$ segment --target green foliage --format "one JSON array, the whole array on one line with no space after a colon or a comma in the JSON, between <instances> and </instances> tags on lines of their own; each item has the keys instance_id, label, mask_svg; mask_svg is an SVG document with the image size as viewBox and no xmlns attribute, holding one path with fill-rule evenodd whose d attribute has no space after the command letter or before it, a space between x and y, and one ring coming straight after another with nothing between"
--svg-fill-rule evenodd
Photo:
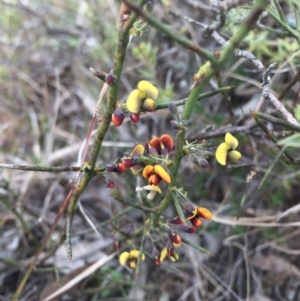
<instances>
[{"instance_id":1,"label":"green foliage","mask_svg":"<svg viewBox=\"0 0 300 301\"><path fill-rule=\"evenodd\" d=\"M158 48L153 46L150 42L140 42L136 47L132 48L132 55L141 62L142 62L142 66L138 69L139 75L136 75L140 78L151 80L154 79L155 75L155 68L157 61L157 54Z\"/></svg>"},{"instance_id":2,"label":"green foliage","mask_svg":"<svg viewBox=\"0 0 300 301\"><path fill-rule=\"evenodd\" d=\"M281 146L286 146L298 148L300 147L300 133L298 133L293 135L280 140L277 144Z\"/></svg>"}]
</instances>

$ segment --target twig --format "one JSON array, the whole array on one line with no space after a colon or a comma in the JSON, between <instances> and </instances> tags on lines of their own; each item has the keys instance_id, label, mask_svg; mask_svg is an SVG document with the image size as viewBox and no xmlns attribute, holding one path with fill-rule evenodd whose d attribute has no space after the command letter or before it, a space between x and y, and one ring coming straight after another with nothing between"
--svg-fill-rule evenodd
<instances>
[{"instance_id":1,"label":"twig","mask_svg":"<svg viewBox=\"0 0 300 301\"><path fill-rule=\"evenodd\" d=\"M287 83L285 87L279 96L278 99L281 100L283 99L291 87L296 83L300 81L300 70L289 83Z\"/></svg>"},{"instance_id":2,"label":"twig","mask_svg":"<svg viewBox=\"0 0 300 301\"><path fill-rule=\"evenodd\" d=\"M296 125L300 125L299 124L295 118L293 117L291 113L289 113L279 100L270 92L270 77L269 75L271 71L275 68L277 64L273 62L266 70L263 74L262 92L262 96L266 99L270 100L270 101L276 109L276 110L280 112L283 118L289 122Z\"/></svg>"},{"instance_id":3,"label":"twig","mask_svg":"<svg viewBox=\"0 0 300 301\"><path fill-rule=\"evenodd\" d=\"M0 168L29 171L44 172L93 172L97 173L106 171L104 167L101 167L92 169L88 168L88 165L86 168L81 166L82 167L76 166L57 167L47 166L21 165L17 165L0 163Z\"/></svg>"},{"instance_id":4,"label":"twig","mask_svg":"<svg viewBox=\"0 0 300 301\"><path fill-rule=\"evenodd\" d=\"M239 57L243 57L249 60L257 67L260 72L263 72L262 75L262 95L264 99L268 99L273 105L276 109L276 110L280 112L284 119L293 124L298 125L300 125L299 124L295 118L293 117L291 113L289 113L279 100L270 92L270 81L271 83L270 73L276 68L277 64L276 62L272 64L264 71L264 67L262 63L251 53L247 51L243 51L238 49L235 50L235 55Z\"/></svg>"}]
</instances>

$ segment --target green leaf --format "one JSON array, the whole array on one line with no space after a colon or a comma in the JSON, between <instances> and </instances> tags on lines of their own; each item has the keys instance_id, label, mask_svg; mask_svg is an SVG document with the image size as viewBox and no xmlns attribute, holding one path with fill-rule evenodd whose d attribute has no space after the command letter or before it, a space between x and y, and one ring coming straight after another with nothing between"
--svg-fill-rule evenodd
<instances>
[{"instance_id":1,"label":"green leaf","mask_svg":"<svg viewBox=\"0 0 300 301\"><path fill-rule=\"evenodd\" d=\"M283 145L293 147L300 147L300 133L296 133L298 134L295 134L286 138L282 139L277 142L278 145L283 146Z\"/></svg>"}]
</instances>

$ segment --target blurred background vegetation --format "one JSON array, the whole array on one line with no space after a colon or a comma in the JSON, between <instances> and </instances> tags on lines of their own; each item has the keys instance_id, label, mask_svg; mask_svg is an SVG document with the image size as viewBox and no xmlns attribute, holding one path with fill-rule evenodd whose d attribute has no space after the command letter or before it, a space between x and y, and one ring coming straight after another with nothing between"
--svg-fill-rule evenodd
<instances>
[{"instance_id":1,"label":"blurred background vegetation","mask_svg":"<svg viewBox=\"0 0 300 301\"><path fill-rule=\"evenodd\" d=\"M216 300L245 300L249 301L284 300L296 301L300 299L300 234L299 225L289 227L285 224L299 221L300 174L298 165L289 164L282 156L262 187L258 189L263 176L278 152L276 145L267 138L250 114L250 109L279 117L273 106L261 98L261 75L252 63L240 58L233 58L216 78L212 79L206 91L211 91L223 86L234 86L229 92L201 100L196 105L187 137L189 141L205 139L212 150L223 141L227 129L231 129L239 141L239 149L243 156L239 163L225 167L219 166L213 157L207 158L210 168L204 169L196 162L184 158L180 171L181 184L193 204L210 209L218 217L202 227L190 239L213 254L209 256L185 244L179 249L180 260L175 263L164 262L159 268L147 259L136 281L131 272L119 266L117 257L55 300ZM86 136L99 94L103 84L90 73L89 67L108 72L114 67L113 54L116 47L119 1L110 0L62 1L0 1L1 58L0 63L0 163L28 165L76 166L78 153ZM46 173L1 169L0 178L0 300L10 300L21 278L55 218L60 206L71 186L74 173ZM82 272L84 268L113 250L113 244L118 235L115 228L128 224L138 227L143 221L143 212L125 206L110 197L104 178L95 176L80 200L85 214L78 210L73 223L73 261L68 261L64 241L65 217L61 218L59 224L24 289L21 300L41 300ZM200 58L147 25L142 35L133 37L128 48L119 93L119 101L124 101L140 80L147 79L159 88L161 102L186 98L194 81L193 76L203 62ZM299 72L300 50L298 41L273 18L268 13L264 13L254 30L246 37L240 48L251 51L266 66L276 61L279 65L272 75L272 92L279 96L284 88ZM167 12L171 10L207 25L214 24L218 18L209 1L177 0L154 1L153 16L170 26L173 30L211 51L221 49L220 45L198 25L173 16ZM173 117L168 110L162 110L141 119L140 123L125 122L121 127L110 127L97 164L102 165L129 154L134 145L165 133L176 137L170 123ZM252 1L245 1L239 6L226 11L226 24L218 32L228 41L249 11ZM128 172L123 175L112 175L117 192L128 199L136 198L136 179ZM299 1L279 1L287 23L295 30ZM294 114L299 104L299 83L295 83L282 100L287 109ZM266 126L280 138L284 129L280 126L265 121ZM98 227L98 233L92 230L84 214ZM247 186L246 176L253 170L256 174ZM156 206L160 199L156 199L148 206ZM245 205L239 208L244 196ZM173 214L171 207L166 215Z\"/></svg>"}]
</instances>

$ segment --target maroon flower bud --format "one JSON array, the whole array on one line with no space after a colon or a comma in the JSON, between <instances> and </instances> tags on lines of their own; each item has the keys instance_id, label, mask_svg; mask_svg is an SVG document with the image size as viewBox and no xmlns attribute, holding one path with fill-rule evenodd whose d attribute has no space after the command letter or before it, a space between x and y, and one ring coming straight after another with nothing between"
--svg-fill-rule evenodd
<instances>
[{"instance_id":1,"label":"maroon flower bud","mask_svg":"<svg viewBox=\"0 0 300 301\"><path fill-rule=\"evenodd\" d=\"M179 245L182 243L182 240L180 236L175 232L174 233L171 229L171 231L169 231L168 236L171 241L176 244Z\"/></svg>"},{"instance_id":2,"label":"maroon flower bud","mask_svg":"<svg viewBox=\"0 0 300 301\"><path fill-rule=\"evenodd\" d=\"M195 228L197 228L201 226L202 225L202 221L198 216L194 216L196 217L193 217L190 221Z\"/></svg>"},{"instance_id":3,"label":"maroon flower bud","mask_svg":"<svg viewBox=\"0 0 300 301\"><path fill-rule=\"evenodd\" d=\"M116 166L115 172L120 173L124 173L126 171L126 167L121 163L118 163L117 168Z\"/></svg>"},{"instance_id":4,"label":"maroon flower bud","mask_svg":"<svg viewBox=\"0 0 300 301\"><path fill-rule=\"evenodd\" d=\"M209 166L209 164L207 160L205 159L200 159L199 162L201 167L205 169L207 169Z\"/></svg>"},{"instance_id":5,"label":"maroon flower bud","mask_svg":"<svg viewBox=\"0 0 300 301\"><path fill-rule=\"evenodd\" d=\"M107 74L106 74L105 78L105 82L110 85L111 84L113 84L116 78L115 75L111 74L113 73L109 73Z\"/></svg>"},{"instance_id":6,"label":"maroon flower bud","mask_svg":"<svg viewBox=\"0 0 300 301\"><path fill-rule=\"evenodd\" d=\"M114 188L114 182L110 179L106 179L106 187L111 189Z\"/></svg>"},{"instance_id":7,"label":"maroon flower bud","mask_svg":"<svg viewBox=\"0 0 300 301\"><path fill-rule=\"evenodd\" d=\"M123 158L122 160L122 164L127 168L129 168L133 166L135 162L135 159L133 158Z\"/></svg>"},{"instance_id":8,"label":"maroon flower bud","mask_svg":"<svg viewBox=\"0 0 300 301\"><path fill-rule=\"evenodd\" d=\"M176 217L175 217L171 219L168 220L168 222L172 224L176 224L180 225L183 224L183 223L179 216L178 216Z\"/></svg>"},{"instance_id":9,"label":"maroon flower bud","mask_svg":"<svg viewBox=\"0 0 300 301\"><path fill-rule=\"evenodd\" d=\"M139 114L133 113L130 114L130 118L134 123L138 123L140 119L140 118Z\"/></svg>"},{"instance_id":10,"label":"maroon flower bud","mask_svg":"<svg viewBox=\"0 0 300 301\"><path fill-rule=\"evenodd\" d=\"M181 226L180 224L180 229L185 232L189 233L193 233L197 230L196 229L194 226L187 226L182 224Z\"/></svg>"},{"instance_id":11,"label":"maroon flower bud","mask_svg":"<svg viewBox=\"0 0 300 301\"><path fill-rule=\"evenodd\" d=\"M121 108L117 108L113 114L112 115L112 122L113 122L115 126L120 126L123 122L125 116L122 109Z\"/></svg>"},{"instance_id":12,"label":"maroon flower bud","mask_svg":"<svg viewBox=\"0 0 300 301\"><path fill-rule=\"evenodd\" d=\"M117 167L117 164L115 163L110 163L106 165L106 171L109 172L115 172Z\"/></svg>"}]
</instances>

